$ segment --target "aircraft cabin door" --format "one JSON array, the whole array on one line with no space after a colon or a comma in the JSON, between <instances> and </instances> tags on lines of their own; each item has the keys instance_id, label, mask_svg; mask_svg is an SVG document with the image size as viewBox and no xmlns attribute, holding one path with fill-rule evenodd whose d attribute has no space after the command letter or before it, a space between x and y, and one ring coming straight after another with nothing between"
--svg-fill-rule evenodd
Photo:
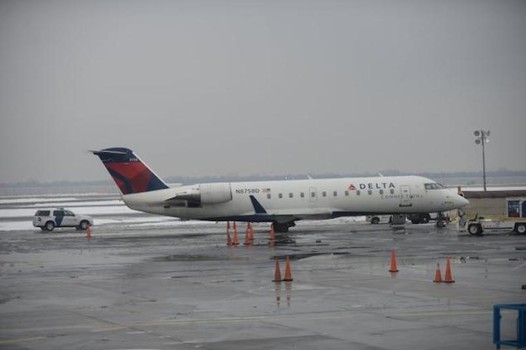
<instances>
[{"instance_id":1,"label":"aircraft cabin door","mask_svg":"<svg viewBox=\"0 0 526 350\"><path fill-rule=\"evenodd\" d=\"M412 197L410 187L409 185L401 185L400 188L400 202L399 206L402 207L411 207L412 205Z\"/></svg>"},{"instance_id":2,"label":"aircraft cabin door","mask_svg":"<svg viewBox=\"0 0 526 350\"><path fill-rule=\"evenodd\" d=\"M309 190L309 194L310 202L317 202L317 197L318 199L317 192L317 188L314 187L310 187Z\"/></svg>"}]
</instances>

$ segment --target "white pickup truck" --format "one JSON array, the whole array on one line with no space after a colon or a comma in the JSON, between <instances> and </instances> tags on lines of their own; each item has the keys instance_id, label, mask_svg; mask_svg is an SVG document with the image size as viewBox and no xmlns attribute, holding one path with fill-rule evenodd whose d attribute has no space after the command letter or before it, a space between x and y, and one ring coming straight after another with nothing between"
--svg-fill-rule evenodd
<instances>
[{"instance_id":1,"label":"white pickup truck","mask_svg":"<svg viewBox=\"0 0 526 350\"><path fill-rule=\"evenodd\" d=\"M517 233L522 234L526 233L526 218L521 219L498 220L479 218L478 215L473 219L469 219L459 223L459 231L466 231L472 235L482 235L482 233L486 231L499 232L510 232L512 231Z\"/></svg>"}]
</instances>

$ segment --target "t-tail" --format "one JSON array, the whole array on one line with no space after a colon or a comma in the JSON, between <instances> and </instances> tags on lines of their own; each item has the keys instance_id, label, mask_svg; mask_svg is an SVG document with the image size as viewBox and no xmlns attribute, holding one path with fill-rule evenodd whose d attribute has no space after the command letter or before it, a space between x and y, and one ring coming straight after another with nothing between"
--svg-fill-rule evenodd
<instances>
[{"instance_id":1,"label":"t-tail","mask_svg":"<svg viewBox=\"0 0 526 350\"><path fill-rule=\"evenodd\" d=\"M132 150L125 148L110 148L97 151L90 151L94 154L99 157L110 174L123 195L159 190L169 188L166 183L159 178L151 169L136 156Z\"/></svg>"}]
</instances>

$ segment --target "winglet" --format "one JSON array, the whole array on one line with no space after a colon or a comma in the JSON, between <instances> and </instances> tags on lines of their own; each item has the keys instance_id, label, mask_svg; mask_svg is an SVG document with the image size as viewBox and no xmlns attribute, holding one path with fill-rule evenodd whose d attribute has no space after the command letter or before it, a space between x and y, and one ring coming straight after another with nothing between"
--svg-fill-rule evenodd
<instances>
[{"instance_id":1,"label":"winglet","mask_svg":"<svg viewBox=\"0 0 526 350\"><path fill-rule=\"evenodd\" d=\"M252 195L249 196L249 197L255 210L256 214L267 214L266 210L263 207L256 198Z\"/></svg>"}]
</instances>

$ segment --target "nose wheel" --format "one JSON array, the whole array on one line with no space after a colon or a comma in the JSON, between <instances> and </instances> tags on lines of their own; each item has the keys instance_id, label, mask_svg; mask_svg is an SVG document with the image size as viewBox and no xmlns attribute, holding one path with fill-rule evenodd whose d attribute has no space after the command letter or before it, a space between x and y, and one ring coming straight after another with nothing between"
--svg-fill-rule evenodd
<instances>
[{"instance_id":1,"label":"nose wheel","mask_svg":"<svg viewBox=\"0 0 526 350\"><path fill-rule=\"evenodd\" d=\"M439 212L438 215L436 222L436 227L441 228L442 228L446 227L450 220L449 217L445 215L441 212Z\"/></svg>"}]
</instances>

